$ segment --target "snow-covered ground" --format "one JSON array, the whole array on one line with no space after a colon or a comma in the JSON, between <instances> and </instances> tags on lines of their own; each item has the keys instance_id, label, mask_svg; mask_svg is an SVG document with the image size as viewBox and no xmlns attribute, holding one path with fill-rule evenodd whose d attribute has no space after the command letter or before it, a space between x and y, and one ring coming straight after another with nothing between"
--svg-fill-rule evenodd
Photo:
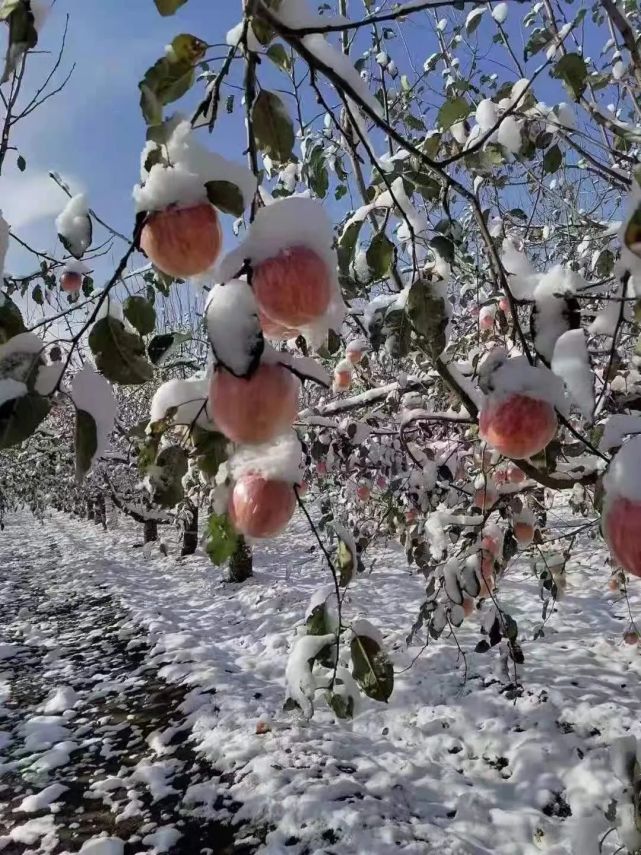
<instances>
[{"instance_id":1,"label":"snow-covered ground","mask_svg":"<svg viewBox=\"0 0 641 855\"><path fill-rule=\"evenodd\" d=\"M181 783L180 816L237 824L244 849L221 849L211 840L189 850L172 843L168 851L256 851L276 855L437 852L441 855L598 854L600 839L626 808L630 795L614 771L611 747L620 736L641 735L640 652L621 640L629 622L627 600L608 590L607 554L594 540L581 543L570 566L566 597L546 622L544 638L532 639L541 621L538 585L523 562L515 562L501 584L500 601L519 623L525 657L518 692L506 682L497 651L475 654L480 618L474 617L456 634L467 659L465 663L453 638L407 648L404 641L422 598L421 578L408 572L402 553L391 547L367 554L367 572L353 581L346 609L369 618L382 631L396 669L395 690L388 705L365 699L353 721L337 721L320 700L311 722L284 710L286 658L313 591L330 580L301 518L282 537L256 550L256 577L242 585L227 585L205 557L147 556L132 547L139 533L123 522L111 532L58 515L41 524L26 516L10 518L0 538L1 601L11 603L16 576L33 575L45 600L83 597L87 604L110 593L117 605L118 634L143 644L143 663L131 679L144 680L146 674L181 687L181 699L169 724L144 737L156 755L137 759L145 787L172 786L171 739L181 724L191 727L192 747L209 770ZM43 753L63 750L91 694L75 698L64 687L63 675L52 666L48 722L34 722L31 712L20 729L0 734L0 752L14 761L10 777L37 764ZM19 822L41 824L18 849L14 832L4 841L8 852L39 851L38 844L55 838L58 813L46 803L64 803L65 793L51 787L65 780L63 762L31 778L11 807L27 799ZM16 607L0 637L0 666L10 674L22 650L40 642L38 613ZM151 851L155 839L139 835L116 854ZM615 831L603 843L603 855L611 855L622 843ZM640 599L634 579L629 596L633 614L639 614ZM136 763L127 770L131 799L135 800ZM48 621L47 642L55 661L55 626ZM94 656L97 683L109 681ZM91 637L85 622L85 646L98 644ZM10 679L3 702L11 708ZM47 851L67 851L58 842ZM118 691L127 679L120 670Z\"/></svg>"}]
</instances>

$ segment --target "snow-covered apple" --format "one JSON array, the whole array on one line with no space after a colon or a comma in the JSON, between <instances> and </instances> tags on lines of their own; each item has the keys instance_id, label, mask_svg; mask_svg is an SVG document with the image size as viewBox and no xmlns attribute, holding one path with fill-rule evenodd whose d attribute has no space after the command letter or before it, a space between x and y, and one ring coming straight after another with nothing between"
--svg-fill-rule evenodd
<instances>
[{"instance_id":1,"label":"snow-covered apple","mask_svg":"<svg viewBox=\"0 0 641 855\"><path fill-rule=\"evenodd\" d=\"M262 363L250 378L238 378L222 367L215 371L210 384L209 393L210 413L215 424L226 437L237 443L252 444L267 442L288 430L296 418L298 407L299 381L291 372L279 364Z\"/></svg>"},{"instance_id":2,"label":"snow-covered apple","mask_svg":"<svg viewBox=\"0 0 641 855\"><path fill-rule=\"evenodd\" d=\"M329 306L331 295L331 285L330 272L325 262L317 253L305 246L295 246L282 250L276 255L254 264L252 283L256 297L262 313L276 323L289 328L299 328L313 322L323 315Z\"/></svg>"},{"instance_id":3,"label":"snow-covered apple","mask_svg":"<svg viewBox=\"0 0 641 855\"><path fill-rule=\"evenodd\" d=\"M246 536L257 538L267 538L275 536L285 529L293 514L296 506L296 497L292 484L281 480L269 480L258 474L251 473L241 477L234 485L229 498L228 510L231 521L235 529Z\"/></svg>"},{"instance_id":4,"label":"snow-covered apple","mask_svg":"<svg viewBox=\"0 0 641 855\"><path fill-rule=\"evenodd\" d=\"M557 429L557 419L554 408L548 401L522 394L511 394L505 397L489 397L480 413L479 422L479 435L502 454L508 457L519 459L528 458L544 449L554 437Z\"/></svg>"},{"instance_id":5,"label":"snow-covered apple","mask_svg":"<svg viewBox=\"0 0 641 855\"><path fill-rule=\"evenodd\" d=\"M494 326L494 313L490 308L486 307L481 307L479 314L479 326L481 330L486 331L492 330Z\"/></svg>"},{"instance_id":6,"label":"snow-covered apple","mask_svg":"<svg viewBox=\"0 0 641 855\"><path fill-rule=\"evenodd\" d=\"M275 341L286 341L298 336L298 330L284 326L274 321L262 312L259 311L259 319L262 330L266 338Z\"/></svg>"},{"instance_id":7,"label":"snow-covered apple","mask_svg":"<svg viewBox=\"0 0 641 855\"><path fill-rule=\"evenodd\" d=\"M81 274L75 271L64 271L60 278L60 285L62 290L67 293L74 294L80 291L82 284L82 278Z\"/></svg>"},{"instance_id":8,"label":"snow-covered apple","mask_svg":"<svg viewBox=\"0 0 641 855\"><path fill-rule=\"evenodd\" d=\"M513 533L517 543L521 546L529 545L532 541L534 534L534 528L531 523L524 521L516 521L513 526Z\"/></svg>"},{"instance_id":9,"label":"snow-covered apple","mask_svg":"<svg viewBox=\"0 0 641 855\"><path fill-rule=\"evenodd\" d=\"M334 372L333 383L333 387L334 391L345 391L350 388L352 375L350 371L341 371L337 370Z\"/></svg>"},{"instance_id":10,"label":"snow-covered apple","mask_svg":"<svg viewBox=\"0 0 641 855\"><path fill-rule=\"evenodd\" d=\"M623 638L624 642L630 645L634 645L638 644L639 636L637 632L633 630L629 630L624 633Z\"/></svg>"},{"instance_id":11,"label":"snow-covered apple","mask_svg":"<svg viewBox=\"0 0 641 855\"><path fill-rule=\"evenodd\" d=\"M499 301L498 305L500 310L507 316L511 315L511 310L509 301L507 297L502 297Z\"/></svg>"},{"instance_id":12,"label":"snow-covered apple","mask_svg":"<svg viewBox=\"0 0 641 855\"><path fill-rule=\"evenodd\" d=\"M475 484L475 491L473 497L473 504L477 507L484 511L493 507L498 498L498 492L493 481L489 479L479 479L479 483Z\"/></svg>"},{"instance_id":13,"label":"snow-covered apple","mask_svg":"<svg viewBox=\"0 0 641 855\"><path fill-rule=\"evenodd\" d=\"M525 474L521 468L514 464L510 464L507 469L507 479L510 483L514 484L518 484L523 482L526 478Z\"/></svg>"},{"instance_id":14,"label":"snow-covered apple","mask_svg":"<svg viewBox=\"0 0 641 855\"><path fill-rule=\"evenodd\" d=\"M222 233L217 212L211 204L204 202L197 205L186 207L171 206L162 211L152 212L148 217L141 232L140 247L155 266L164 273L177 278L185 278L201 274L211 267L219 256L222 244Z\"/></svg>"}]
</instances>

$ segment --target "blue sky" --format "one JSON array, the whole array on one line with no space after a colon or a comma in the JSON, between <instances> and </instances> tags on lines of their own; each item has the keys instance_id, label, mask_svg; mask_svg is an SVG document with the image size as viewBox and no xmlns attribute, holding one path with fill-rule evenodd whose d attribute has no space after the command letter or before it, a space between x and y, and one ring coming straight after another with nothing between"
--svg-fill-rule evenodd
<instances>
[{"instance_id":1,"label":"blue sky","mask_svg":"<svg viewBox=\"0 0 641 855\"><path fill-rule=\"evenodd\" d=\"M43 251L59 252L54 225L55 214L62 208L66 197L47 177L48 170L56 170L71 182L73 188L87 191L91 205L110 224L129 235L133 220L132 187L138 178L139 156L146 130L139 109L138 81L172 38L180 32L190 32L211 43L224 41L225 32L240 19L241 0L191 0L172 17L162 18L151 0L58 0L41 33L40 48L56 52L67 13L70 17L67 49L62 72L75 60L76 68L66 88L16 128L13 141L28 163L24 174L17 173L14 153L10 153L0 185L0 207L19 234ZM503 79L517 79L505 49L490 42L496 27L486 12L477 37L484 70L496 70ZM404 27L404 35L418 70L426 57L436 49L435 37L423 12ZM239 114L231 118L223 115L210 144L227 156L242 161L244 145ZM524 38L519 22L531 6L511 3L507 26L515 53L522 58ZM7 265L15 274L33 270L32 259L13 247ZM546 73L537 84L537 94L552 103L563 96L557 83L551 84ZM39 81L50 65L51 56L36 56L31 59L31 83ZM112 269L123 247L116 243L112 258L107 258L100 271ZM272 87L279 73L267 65L261 71ZM439 91L441 87L441 65L430 82ZM403 56L398 38L389 44L393 54ZM210 56L223 56L226 48L211 48ZM439 107L444 95L436 94L429 100ZM369 33L360 35L360 47L369 44ZM352 4L356 15L361 15L361 2ZM464 17L466 13L448 12L447 17ZM542 61L540 53L529 68ZM236 98L236 110L240 110L240 97ZM576 13L577 7L570 7L568 14Z\"/></svg>"},{"instance_id":2,"label":"blue sky","mask_svg":"<svg viewBox=\"0 0 641 855\"><path fill-rule=\"evenodd\" d=\"M175 17L161 18L150 0L58 0L41 31L40 47L54 52L57 48L67 12L70 16L65 69L75 60L76 68L65 90L17 126L13 140L28 163L23 175L15 167L16 153L8 153L5 174L0 181L0 206L22 236L44 251L58 249L53 221L65 198L45 174L54 169L89 194L90 203L105 220L129 235L134 217L131 190L139 175L139 154L144 142L145 128L140 112L138 82L148 67L163 53L164 46L179 32L189 32L213 40L224 40L225 31L237 21L241 5L234 0L213 3L209 0L191 0ZM219 133L212 142L220 150L242 160L242 151L238 151L238 140ZM31 81L39 81L50 65L50 56L32 57ZM8 267L32 269L30 260L13 248Z\"/></svg>"}]
</instances>

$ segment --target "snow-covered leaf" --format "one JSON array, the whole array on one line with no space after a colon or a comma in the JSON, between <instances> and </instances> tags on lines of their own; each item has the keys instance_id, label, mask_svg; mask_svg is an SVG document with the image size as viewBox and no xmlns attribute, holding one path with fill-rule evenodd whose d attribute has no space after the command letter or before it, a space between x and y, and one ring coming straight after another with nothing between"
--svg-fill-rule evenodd
<instances>
[{"instance_id":1,"label":"snow-covered leaf","mask_svg":"<svg viewBox=\"0 0 641 855\"><path fill-rule=\"evenodd\" d=\"M209 339L218 363L238 377L248 377L254 372L258 365L264 349L264 341L258 314L258 308L253 291L247 282L240 280L232 280L224 284L216 284L210 293L206 308L206 320Z\"/></svg>"},{"instance_id":2,"label":"snow-covered leaf","mask_svg":"<svg viewBox=\"0 0 641 855\"><path fill-rule=\"evenodd\" d=\"M89 345L95 359L97 368L107 379L124 385L146 383L153 375L153 367L145 358L145 346L140 336L126 331L122 322L111 316L107 316L94 324L89 336Z\"/></svg>"},{"instance_id":3,"label":"snow-covered leaf","mask_svg":"<svg viewBox=\"0 0 641 855\"><path fill-rule=\"evenodd\" d=\"M215 566L220 566L230 559L236 550L238 543L238 536L235 531L227 514L212 514L209 519L207 527L208 537L207 543L205 548L210 559Z\"/></svg>"},{"instance_id":4,"label":"snow-covered leaf","mask_svg":"<svg viewBox=\"0 0 641 855\"><path fill-rule=\"evenodd\" d=\"M81 193L70 198L65 207L56 219L55 223L59 239L67 251L76 259L80 259L90 246L92 241L92 223L89 214L86 196Z\"/></svg>"},{"instance_id":5,"label":"snow-covered leaf","mask_svg":"<svg viewBox=\"0 0 641 855\"><path fill-rule=\"evenodd\" d=\"M383 230L374 235L371 243L366 252L366 258L368 267L371 275L374 280L379 280L385 278L389 272L394 256L394 244L387 236Z\"/></svg>"},{"instance_id":6,"label":"snow-covered leaf","mask_svg":"<svg viewBox=\"0 0 641 855\"><path fill-rule=\"evenodd\" d=\"M9 34L4 69L0 84L7 82L17 67L23 55L30 49L34 48L38 41L38 35L35 25L35 19L29 0L3 0L0 10L0 20L7 22L9 29Z\"/></svg>"},{"instance_id":7,"label":"snow-covered leaf","mask_svg":"<svg viewBox=\"0 0 641 855\"><path fill-rule=\"evenodd\" d=\"M594 406L594 374L591 367L585 332L581 329L566 331L557 339L551 363L552 371L563 380L571 397L577 405L586 420L590 420Z\"/></svg>"},{"instance_id":8,"label":"snow-covered leaf","mask_svg":"<svg viewBox=\"0 0 641 855\"><path fill-rule=\"evenodd\" d=\"M82 479L94 462L107 448L114 426L117 407L112 387L106 379L95 371L91 365L87 364L73 376L70 395L77 411L75 440L76 454L76 473L78 480Z\"/></svg>"},{"instance_id":9,"label":"snow-covered leaf","mask_svg":"<svg viewBox=\"0 0 641 855\"><path fill-rule=\"evenodd\" d=\"M165 508L173 508L184 497L184 489L182 481L188 467L188 459L186 450L180 446L172 445L161 450L154 464L148 471L152 497L154 502Z\"/></svg>"},{"instance_id":10,"label":"snow-covered leaf","mask_svg":"<svg viewBox=\"0 0 641 855\"><path fill-rule=\"evenodd\" d=\"M269 91L262 88L254 103L252 109L252 121L257 143L260 149L276 161L280 163L288 161L292 153L295 137L293 124L286 107L280 97Z\"/></svg>"},{"instance_id":11,"label":"snow-covered leaf","mask_svg":"<svg viewBox=\"0 0 641 855\"><path fill-rule=\"evenodd\" d=\"M391 662L379 643L368 635L356 634L351 642L352 671L353 677L368 697L378 701L387 702L393 691L394 679L394 670Z\"/></svg>"},{"instance_id":12,"label":"snow-covered leaf","mask_svg":"<svg viewBox=\"0 0 641 855\"><path fill-rule=\"evenodd\" d=\"M485 11L483 7L472 9L472 11L467 15L465 22L465 28L468 35L471 35L479 26L482 16Z\"/></svg>"},{"instance_id":13,"label":"snow-covered leaf","mask_svg":"<svg viewBox=\"0 0 641 855\"><path fill-rule=\"evenodd\" d=\"M156 313L152 304L146 299L140 296L130 296L125 301L123 305L123 312L125 317L141 335L146 335L150 333L154 330L156 322Z\"/></svg>"}]
</instances>

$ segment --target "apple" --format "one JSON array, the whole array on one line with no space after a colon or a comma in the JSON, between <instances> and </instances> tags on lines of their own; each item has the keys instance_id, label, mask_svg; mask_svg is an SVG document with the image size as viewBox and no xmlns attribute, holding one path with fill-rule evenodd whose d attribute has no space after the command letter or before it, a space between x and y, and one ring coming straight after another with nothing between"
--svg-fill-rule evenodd
<instances>
[{"instance_id":1,"label":"apple","mask_svg":"<svg viewBox=\"0 0 641 855\"><path fill-rule=\"evenodd\" d=\"M203 273L212 266L219 256L222 245L222 233L217 212L208 201L188 207L170 206L164 210L150 213L143 227L140 238L140 247L154 265L165 274L178 278L185 278Z\"/></svg>"},{"instance_id":2,"label":"apple","mask_svg":"<svg viewBox=\"0 0 641 855\"><path fill-rule=\"evenodd\" d=\"M252 282L257 301L262 312L275 322L289 328L298 328L311 323L323 315L329 306L331 295L331 274L324 260L306 246L294 246L283 250L276 255L255 264L253 269Z\"/></svg>"},{"instance_id":3,"label":"apple","mask_svg":"<svg viewBox=\"0 0 641 855\"><path fill-rule=\"evenodd\" d=\"M479 435L502 454L508 457L518 459L528 458L544 449L555 435L557 428L557 418L553 407L549 402L522 394L514 393L502 398L488 398L480 414L479 421Z\"/></svg>"},{"instance_id":4,"label":"apple","mask_svg":"<svg viewBox=\"0 0 641 855\"><path fill-rule=\"evenodd\" d=\"M290 521L296 506L296 496L291 484L280 480L269 480L258 474L250 473L241 477L234 485L229 498L228 510L231 521L235 529L244 535L256 538L270 538L282 532Z\"/></svg>"}]
</instances>

